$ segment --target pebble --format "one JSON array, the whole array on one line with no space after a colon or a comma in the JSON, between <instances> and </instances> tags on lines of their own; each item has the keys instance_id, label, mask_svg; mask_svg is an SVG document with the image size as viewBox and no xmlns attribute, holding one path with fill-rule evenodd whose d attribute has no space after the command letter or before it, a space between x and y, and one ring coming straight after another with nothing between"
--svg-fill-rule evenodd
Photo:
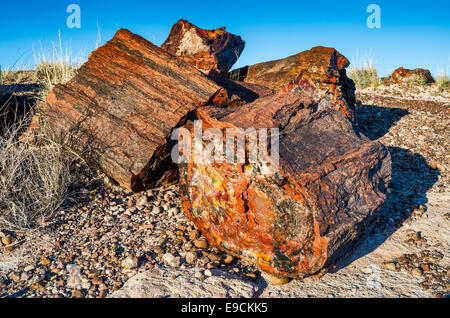
<instances>
[{"instance_id":1,"label":"pebble","mask_svg":"<svg viewBox=\"0 0 450 318\"><path fill-rule=\"evenodd\" d=\"M162 258L164 262L168 264L168 265L173 267L177 267L181 265L181 261L180 257L174 256L174 255L170 253L165 253Z\"/></svg>"},{"instance_id":2,"label":"pebble","mask_svg":"<svg viewBox=\"0 0 450 318\"><path fill-rule=\"evenodd\" d=\"M121 265L123 268L128 269L133 269L138 267L138 262L139 262L137 257L133 254L132 254L128 256L123 260L122 259Z\"/></svg>"},{"instance_id":3,"label":"pebble","mask_svg":"<svg viewBox=\"0 0 450 318\"><path fill-rule=\"evenodd\" d=\"M204 249L208 248L208 243L206 239L202 238L202 239L195 240L194 243L194 244L197 248Z\"/></svg>"},{"instance_id":4,"label":"pebble","mask_svg":"<svg viewBox=\"0 0 450 318\"><path fill-rule=\"evenodd\" d=\"M185 259L186 257L186 262L189 264L195 264L198 258L197 253L195 252L191 251L187 253L186 254Z\"/></svg>"}]
</instances>

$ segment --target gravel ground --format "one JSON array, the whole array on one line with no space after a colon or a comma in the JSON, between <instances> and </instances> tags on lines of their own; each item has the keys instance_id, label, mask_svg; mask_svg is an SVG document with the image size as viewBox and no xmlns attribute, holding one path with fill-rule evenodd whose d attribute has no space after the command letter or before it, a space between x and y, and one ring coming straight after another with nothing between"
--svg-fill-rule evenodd
<instances>
[{"instance_id":1,"label":"gravel ground","mask_svg":"<svg viewBox=\"0 0 450 318\"><path fill-rule=\"evenodd\" d=\"M50 222L37 231L22 233L0 232L0 297L105 297L120 289L129 278L156 267L196 268L200 278L208 276L208 269L220 269L259 284L261 290L258 295L270 297L335 297L374 296L444 297L449 295L449 232L434 231L437 223L449 222L450 214L436 202L449 202L449 98L428 96L420 98L409 93L402 96L395 90L383 88L379 90L369 89L358 92L357 122L360 129L371 139L379 139L388 147L393 159L393 172L389 198L382 210L377 227L355 255L338 266L337 273L330 273L321 278L310 278L281 286L266 286L267 278L251 265L231 257L208 245L182 211L177 186L151 190L140 194L127 193L113 185L103 174L79 164L74 172L81 176L78 182L72 186L68 199ZM389 293L356 293L354 287L356 265L374 252L377 256L368 260L375 262L397 282L400 288L392 287ZM438 211L432 222L426 223L431 211ZM428 232L442 233L433 238L427 237ZM396 248L388 248L390 240L395 241ZM333 282L339 282L339 287L332 287ZM430 195L437 199L432 203L429 199Z\"/></svg>"}]
</instances>

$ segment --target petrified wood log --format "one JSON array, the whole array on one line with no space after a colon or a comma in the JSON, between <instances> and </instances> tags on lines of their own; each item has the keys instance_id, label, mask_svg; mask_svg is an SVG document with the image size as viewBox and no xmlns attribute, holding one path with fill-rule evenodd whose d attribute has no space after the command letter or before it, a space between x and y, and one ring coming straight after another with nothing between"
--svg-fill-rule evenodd
<instances>
[{"instance_id":1,"label":"petrified wood log","mask_svg":"<svg viewBox=\"0 0 450 318\"><path fill-rule=\"evenodd\" d=\"M138 36L122 28L108 43L91 54L88 61L78 70L77 74L68 84L56 86L47 98L47 106L42 116L59 138L67 138L74 148L90 163L101 169L121 185L133 191L137 191L178 181L177 167L171 161L160 158L167 135L183 116L196 107L211 103L218 106L229 107L251 102L260 96L271 94L270 90L259 85L234 82L225 78L208 78L194 67Z\"/></svg>"},{"instance_id":2,"label":"petrified wood log","mask_svg":"<svg viewBox=\"0 0 450 318\"><path fill-rule=\"evenodd\" d=\"M334 49L320 46L311 49L283 59L260 63L235 70L230 73L229 77L235 80L264 85L276 91L299 91L317 100L321 99L325 97L330 101L334 108L350 118L354 117L355 94L355 86L352 80L346 76L346 69L350 64L349 60Z\"/></svg>"},{"instance_id":3,"label":"petrified wood log","mask_svg":"<svg viewBox=\"0 0 450 318\"><path fill-rule=\"evenodd\" d=\"M430 71L426 69L424 69L418 68L413 70L407 69L400 67L393 72L392 77L393 81L397 83L400 83L405 81L413 75L417 75L421 77L425 80L425 83L433 83L434 81Z\"/></svg>"},{"instance_id":4,"label":"petrified wood log","mask_svg":"<svg viewBox=\"0 0 450 318\"><path fill-rule=\"evenodd\" d=\"M206 74L225 76L238 59L245 47L245 43L240 36L234 35L226 31L225 26L215 30L209 30L201 29L186 20L179 20L172 28L167 40L163 43L161 47L170 53L179 57L185 61L193 65Z\"/></svg>"},{"instance_id":5,"label":"petrified wood log","mask_svg":"<svg viewBox=\"0 0 450 318\"><path fill-rule=\"evenodd\" d=\"M185 212L211 243L229 252L258 264L262 270L275 276L296 278L315 273L335 262L354 247L363 233L368 233L380 206L385 200L391 169L389 152L380 142L370 140L355 132L351 123L344 115L327 107L318 111L318 104L311 99L291 92L259 98L254 102L235 110L226 109L209 106L195 109L178 124L187 129L193 137L197 120L201 120L203 133L210 128L217 128L223 132L222 143L235 137L227 135L226 129L239 128L279 128L279 169L260 160L252 163L203 162L196 152L183 152L190 160L180 165L180 188ZM242 145L244 138L239 138L235 145ZM251 151L246 143L246 154Z\"/></svg>"},{"instance_id":6,"label":"petrified wood log","mask_svg":"<svg viewBox=\"0 0 450 318\"><path fill-rule=\"evenodd\" d=\"M68 84L56 86L47 98L47 106L43 114L51 128L60 136L70 136L75 147L91 164L96 164L109 176L128 189L133 189L132 180L147 164L155 150L164 143L167 135L185 113L206 102L221 88L195 68L130 31L122 29L118 31L112 40L92 53L88 61L78 70L77 74ZM173 179L172 172L168 171L167 179Z\"/></svg>"}]
</instances>

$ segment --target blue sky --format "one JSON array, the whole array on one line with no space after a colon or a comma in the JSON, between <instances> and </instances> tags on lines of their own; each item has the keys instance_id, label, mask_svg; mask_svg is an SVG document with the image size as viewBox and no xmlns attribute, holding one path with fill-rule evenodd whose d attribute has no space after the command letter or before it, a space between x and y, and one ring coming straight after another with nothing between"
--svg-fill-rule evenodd
<instances>
[{"instance_id":1,"label":"blue sky","mask_svg":"<svg viewBox=\"0 0 450 318\"><path fill-rule=\"evenodd\" d=\"M59 30L64 47L69 47L73 54L83 60L95 48L99 24L102 43L110 39L119 28L127 28L158 45L164 41L174 23L182 17L203 28L215 28L226 25L229 32L242 36L246 43L246 48L236 67L288 56L318 45L334 47L357 65L361 59L372 60L382 77L400 66L411 68L422 67L430 69L435 76L440 70L450 73L450 0L408 1L399 0L393 1L378 0L362 1L343 0L339 1L281 1L243 1L203 1L109 0L47 0L23 0L19 2L2 1L0 24L0 64L3 69L14 67L33 68L37 56L43 51L48 53L52 46L52 42L57 42ZM67 6L73 3L81 6L81 29L69 29L65 23L69 15L66 11ZM373 3L381 7L381 29L369 29L365 23L369 15L366 11L367 6Z\"/></svg>"}]
</instances>

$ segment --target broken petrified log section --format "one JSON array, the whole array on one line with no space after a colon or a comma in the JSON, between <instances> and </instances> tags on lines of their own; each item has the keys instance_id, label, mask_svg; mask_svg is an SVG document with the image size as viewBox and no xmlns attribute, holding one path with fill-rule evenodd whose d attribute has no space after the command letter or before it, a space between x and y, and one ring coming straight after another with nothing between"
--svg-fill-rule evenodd
<instances>
[{"instance_id":1,"label":"broken petrified log section","mask_svg":"<svg viewBox=\"0 0 450 318\"><path fill-rule=\"evenodd\" d=\"M425 69L418 68L413 70L407 69L400 67L393 72L392 77L392 78L395 83L399 83L407 81L410 77L414 75L419 76L423 78L426 84L433 83L434 81L430 71Z\"/></svg>"},{"instance_id":2,"label":"broken petrified log section","mask_svg":"<svg viewBox=\"0 0 450 318\"><path fill-rule=\"evenodd\" d=\"M354 118L355 93L355 86L353 81L347 77L345 69L350 65L350 61L334 49L320 46L311 49L283 59L260 63L255 65L249 66L232 71L229 75L230 78L248 83L259 84L266 86L276 91L299 91L303 94L310 96L316 100L322 99L325 97L330 101L334 108L350 118Z\"/></svg>"},{"instance_id":3,"label":"broken petrified log section","mask_svg":"<svg viewBox=\"0 0 450 318\"><path fill-rule=\"evenodd\" d=\"M180 180L184 210L212 244L216 244L231 253L258 263L264 271L282 277L299 277L316 272L329 265L354 246L357 238L371 225L377 209L385 200L385 187L390 175L390 158L386 148L359 135L353 130L354 85L344 74L349 61L334 49L319 47L286 59L248 67L241 82L222 77L237 60L227 58L231 47L240 47L241 40L221 29L211 31L199 29L185 21L180 21L173 29L162 49L126 30L120 30L111 41L91 54L88 60L68 84L56 86L47 99L47 107L43 114L56 134L69 137L77 151L124 187L136 192ZM192 130L195 119L203 120L203 128L280 128L280 169L271 174L260 173L267 167L261 163L203 165L193 157L191 163L175 166L170 154L176 143L169 136L174 128L183 127ZM177 51L181 47L188 47L191 39L203 49L209 44L208 54L189 50Z\"/></svg>"},{"instance_id":4,"label":"broken petrified log section","mask_svg":"<svg viewBox=\"0 0 450 318\"><path fill-rule=\"evenodd\" d=\"M328 109L316 111L316 102L295 93L280 93L272 96L264 97L233 112L224 114L225 110L212 107L200 108L192 112L183 124L193 134L194 120L201 120L204 130L211 128L221 129L226 137L226 128L281 128L279 149L280 157L279 171L269 174L261 173L266 168L262 163L246 164L213 163L206 165L193 154L189 163L180 165L180 188L185 212L210 242L233 254L256 263L265 271L275 276L286 277L300 277L314 273L331 264L354 247L360 236L371 228L378 208L385 200L386 187L390 177L390 156L384 145L356 134L350 122L341 113Z\"/></svg>"},{"instance_id":5,"label":"broken petrified log section","mask_svg":"<svg viewBox=\"0 0 450 318\"><path fill-rule=\"evenodd\" d=\"M245 47L245 43L240 36L234 35L226 31L225 27L213 30L200 29L191 23L185 20L181 20L173 26L167 39L161 47L168 52L175 55L194 66L206 74L222 76L226 76L228 72L238 59Z\"/></svg>"},{"instance_id":6,"label":"broken petrified log section","mask_svg":"<svg viewBox=\"0 0 450 318\"><path fill-rule=\"evenodd\" d=\"M68 84L56 86L47 99L47 107L44 113L50 126L58 135L70 137L74 147L87 158L89 162L96 164L109 176L126 188L136 191L142 190L143 185L138 176L146 166L156 149L164 144L166 137L171 130L186 113L200 105L208 104L210 100L221 88L192 66L154 45L141 37L126 30L119 30L111 41L91 54L88 61L78 70L77 74ZM144 184L148 187L175 181L177 176L172 169L164 169L157 179L152 178L151 184ZM259 95L248 88L241 87L234 100L241 98L246 102L256 99ZM234 96L233 89L229 88L229 96ZM222 103L226 105L227 101L222 99Z\"/></svg>"}]
</instances>

